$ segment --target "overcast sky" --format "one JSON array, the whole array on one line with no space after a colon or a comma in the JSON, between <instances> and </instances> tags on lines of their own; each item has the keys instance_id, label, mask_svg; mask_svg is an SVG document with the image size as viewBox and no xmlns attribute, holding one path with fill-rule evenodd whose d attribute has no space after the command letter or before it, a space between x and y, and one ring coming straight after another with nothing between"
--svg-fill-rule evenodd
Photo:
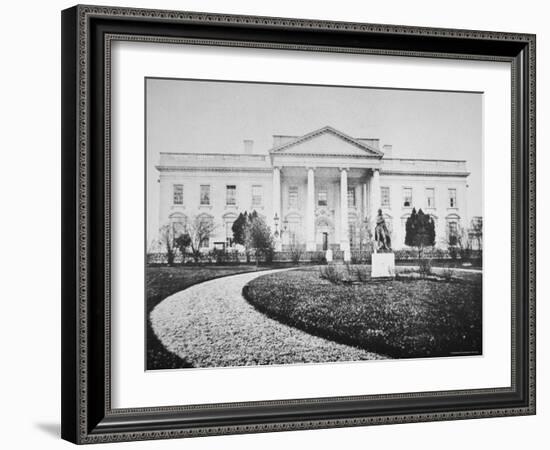
<instances>
[{"instance_id":1,"label":"overcast sky","mask_svg":"<svg viewBox=\"0 0 550 450\"><path fill-rule=\"evenodd\" d=\"M266 153L272 145L274 134L302 135L324 126L329 125L353 137L365 137L380 138L380 145L389 144L393 146L393 157L449 159L464 159L471 174L468 180L468 215L482 215L482 94L478 93L314 86L186 80L147 79L147 133L148 207L153 217L157 217L155 204L158 200L158 173L154 167L158 162L159 152L197 152L242 153L244 139L253 139L255 153Z\"/></svg>"}]
</instances>

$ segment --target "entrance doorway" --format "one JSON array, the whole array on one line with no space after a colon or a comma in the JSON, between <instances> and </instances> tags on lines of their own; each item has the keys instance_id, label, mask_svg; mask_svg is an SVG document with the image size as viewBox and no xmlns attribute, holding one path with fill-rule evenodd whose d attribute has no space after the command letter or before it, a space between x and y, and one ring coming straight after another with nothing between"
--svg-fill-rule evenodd
<instances>
[{"instance_id":1,"label":"entrance doorway","mask_svg":"<svg viewBox=\"0 0 550 450\"><path fill-rule=\"evenodd\" d=\"M324 251L328 250L328 232L323 232L322 235L322 250Z\"/></svg>"}]
</instances>

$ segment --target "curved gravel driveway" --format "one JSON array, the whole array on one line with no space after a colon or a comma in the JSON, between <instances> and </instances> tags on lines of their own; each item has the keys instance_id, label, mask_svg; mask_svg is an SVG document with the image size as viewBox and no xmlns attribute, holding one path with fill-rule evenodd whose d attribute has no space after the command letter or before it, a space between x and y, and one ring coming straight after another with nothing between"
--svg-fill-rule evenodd
<instances>
[{"instance_id":1,"label":"curved gravel driveway","mask_svg":"<svg viewBox=\"0 0 550 450\"><path fill-rule=\"evenodd\" d=\"M383 359L380 355L310 335L300 330L287 326L265 316L248 303L241 295L243 286L257 277L289 269L281 269L241 274L215 279L192 286L167 298L157 305L150 314L151 324L156 335L167 349L190 362L195 367L215 367L253 365L348 361Z\"/></svg>"}]
</instances>

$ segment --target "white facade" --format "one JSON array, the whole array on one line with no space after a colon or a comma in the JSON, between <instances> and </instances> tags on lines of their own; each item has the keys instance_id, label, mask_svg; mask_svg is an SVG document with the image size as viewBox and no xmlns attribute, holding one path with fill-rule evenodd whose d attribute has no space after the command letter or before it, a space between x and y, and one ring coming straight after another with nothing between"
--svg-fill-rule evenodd
<instances>
[{"instance_id":1,"label":"white facade","mask_svg":"<svg viewBox=\"0 0 550 450\"><path fill-rule=\"evenodd\" d=\"M391 146L385 145L381 150L378 139L354 138L328 126L302 136L274 136L274 144L267 154L253 154L252 141L245 141L245 152L241 154L161 153L158 167L160 187L159 224L173 223L175 227L184 227L186 222L200 215L216 224L216 233L205 246L212 247L231 246L231 226L240 212L255 210L264 217L276 236L277 250L285 249L292 243L302 245L308 250L341 249L357 248L365 234L364 230L373 227L375 214L381 208L392 235L392 248L398 249L404 246L405 222L413 208L420 209L434 218L436 225L436 242L441 245L452 227L467 225L467 173L465 161L391 158Z\"/></svg>"}]
</instances>

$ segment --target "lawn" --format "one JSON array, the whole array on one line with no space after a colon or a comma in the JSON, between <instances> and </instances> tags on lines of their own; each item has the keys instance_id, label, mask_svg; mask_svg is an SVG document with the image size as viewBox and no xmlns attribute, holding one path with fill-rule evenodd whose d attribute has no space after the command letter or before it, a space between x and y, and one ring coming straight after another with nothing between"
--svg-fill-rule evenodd
<instances>
[{"instance_id":1,"label":"lawn","mask_svg":"<svg viewBox=\"0 0 550 450\"><path fill-rule=\"evenodd\" d=\"M219 277L263 269L262 267L258 268L254 265L234 265L232 266L190 266L168 267L148 267L146 271L147 300L146 304L147 318L147 370L162 369L170 369L192 367L190 363L165 349L152 330L148 316L155 306L167 297L188 287L198 283Z\"/></svg>"},{"instance_id":2,"label":"lawn","mask_svg":"<svg viewBox=\"0 0 550 450\"><path fill-rule=\"evenodd\" d=\"M260 276L245 286L244 294L248 301L260 311L277 320L315 335L395 358L435 357L444 356L481 354L482 295L481 274L470 274L466 277L449 281L437 281L417 279L401 279L382 281L370 281L348 285L336 284L321 278L318 269L308 268L270 275Z\"/></svg>"}]
</instances>

